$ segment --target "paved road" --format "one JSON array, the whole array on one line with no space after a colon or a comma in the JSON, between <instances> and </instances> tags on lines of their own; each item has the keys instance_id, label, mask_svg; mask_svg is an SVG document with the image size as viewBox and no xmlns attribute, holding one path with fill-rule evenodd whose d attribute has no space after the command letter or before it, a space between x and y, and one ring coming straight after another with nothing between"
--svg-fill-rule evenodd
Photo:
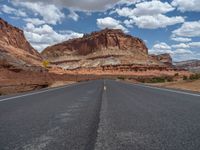
<instances>
[{"instance_id":1,"label":"paved road","mask_svg":"<svg viewBox=\"0 0 200 150\"><path fill-rule=\"evenodd\" d=\"M41 91L34 93L30 93L13 97L0 97L0 150L200 150L200 95L196 94L177 91L154 88L141 85L136 85L108 80L97 80L54 89Z\"/></svg>"}]
</instances>

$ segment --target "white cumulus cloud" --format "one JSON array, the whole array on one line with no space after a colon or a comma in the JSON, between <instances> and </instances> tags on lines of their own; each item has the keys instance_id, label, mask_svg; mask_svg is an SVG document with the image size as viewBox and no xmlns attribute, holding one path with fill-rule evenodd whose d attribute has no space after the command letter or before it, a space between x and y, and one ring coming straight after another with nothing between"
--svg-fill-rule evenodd
<instances>
[{"instance_id":1,"label":"white cumulus cloud","mask_svg":"<svg viewBox=\"0 0 200 150\"><path fill-rule=\"evenodd\" d=\"M142 2L135 5L136 8L132 9L128 7L125 7L121 9L116 9L115 11L121 16L128 17L132 18L130 17L137 16L151 16L159 14L164 14L168 12L173 11L174 9L169 3L165 2L164 3L160 1L147 1L149 2L145 1L147 2Z\"/></svg>"},{"instance_id":2,"label":"white cumulus cloud","mask_svg":"<svg viewBox=\"0 0 200 150\"><path fill-rule=\"evenodd\" d=\"M23 20L28 23L32 23L34 25L40 25L45 24L45 21L43 20L41 20L37 18L27 18L23 19Z\"/></svg>"},{"instance_id":3,"label":"white cumulus cloud","mask_svg":"<svg viewBox=\"0 0 200 150\"><path fill-rule=\"evenodd\" d=\"M184 43L179 43L181 44L177 44L170 46L173 48L182 49L186 49L191 47L189 45Z\"/></svg>"},{"instance_id":4,"label":"white cumulus cloud","mask_svg":"<svg viewBox=\"0 0 200 150\"><path fill-rule=\"evenodd\" d=\"M24 10L13 8L14 7L10 7L6 5L1 5L3 6L0 6L2 12L8 14L13 15L19 17L26 17L27 16L26 12L22 11Z\"/></svg>"},{"instance_id":5,"label":"white cumulus cloud","mask_svg":"<svg viewBox=\"0 0 200 150\"><path fill-rule=\"evenodd\" d=\"M36 16L40 15L46 23L56 25L57 23L61 23L62 19L66 18L65 17L65 14L56 6L52 4L46 4L42 2L36 2L38 3L30 2L13 2L14 5L17 6L23 7L33 12L35 16Z\"/></svg>"},{"instance_id":6,"label":"white cumulus cloud","mask_svg":"<svg viewBox=\"0 0 200 150\"><path fill-rule=\"evenodd\" d=\"M24 31L25 35L28 40L32 45L33 47L39 51L40 51L47 47L48 46L61 42L67 40L74 38L81 37L83 36L83 34L74 32L72 31L63 31L59 33L59 32L54 31L52 27L46 24L45 24L41 26L37 27L31 23L28 23L24 29Z\"/></svg>"},{"instance_id":7,"label":"white cumulus cloud","mask_svg":"<svg viewBox=\"0 0 200 150\"><path fill-rule=\"evenodd\" d=\"M199 37L200 35L200 21L195 21L191 22L184 22L181 27L177 29L172 32L173 35L171 36L175 36L188 37Z\"/></svg>"},{"instance_id":8,"label":"white cumulus cloud","mask_svg":"<svg viewBox=\"0 0 200 150\"><path fill-rule=\"evenodd\" d=\"M180 54L178 55L183 54L181 55L193 54L193 52L192 51L188 49L182 49L184 48L181 49L180 47L178 50L177 48L174 52L175 56L176 55Z\"/></svg>"},{"instance_id":9,"label":"white cumulus cloud","mask_svg":"<svg viewBox=\"0 0 200 150\"><path fill-rule=\"evenodd\" d=\"M192 51L191 48L200 47L200 42L192 42L185 44L187 43L182 43L174 45L168 45L168 44L164 42L161 42L154 44L150 50L148 51L152 54L156 54L169 53L172 57L174 61L178 61L192 59L199 59L200 57L199 53L195 52L197 51Z\"/></svg>"},{"instance_id":10,"label":"white cumulus cloud","mask_svg":"<svg viewBox=\"0 0 200 150\"><path fill-rule=\"evenodd\" d=\"M79 16L74 10L70 10L70 14L69 12L68 18L70 18L74 20L74 21L78 21L79 17Z\"/></svg>"},{"instance_id":11,"label":"white cumulus cloud","mask_svg":"<svg viewBox=\"0 0 200 150\"><path fill-rule=\"evenodd\" d=\"M126 17L130 18L124 21L124 22L127 27L133 27L134 24L140 28L151 29L164 28L168 26L173 25L180 23L183 23L185 19L181 16L175 16L171 17L164 15L168 12L170 12L174 10L175 8L171 6L168 2L164 2L153 0L155 1L149 1L141 2L135 5L135 8L125 7L116 9L115 12L120 16Z\"/></svg>"},{"instance_id":12,"label":"white cumulus cloud","mask_svg":"<svg viewBox=\"0 0 200 150\"><path fill-rule=\"evenodd\" d=\"M173 0L171 4L174 6L178 7L178 11L179 10L183 12L188 11L193 11L200 12L200 1L198 0Z\"/></svg>"},{"instance_id":13,"label":"white cumulus cloud","mask_svg":"<svg viewBox=\"0 0 200 150\"><path fill-rule=\"evenodd\" d=\"M191 38L177 37L171 37L171 40L178 42L189 42L193 40Z\"/></svg>"},{"instance_id":14,"label":"white cumulus cloud","mask_svg":"<svg viewBox=\"0 0 200 150\"><path fill-rule=\"evenodd\" d=\"M159 42L161 43L157 43L154 45L153 46L149 51L149 53L154 54L161 54L166 53L173 54L173 52L171 48L171 46L170 46L164 42Z\"/></svg>"},{"instance_id":15,"label":"white cumulus cloud","mask_svg":"<svg viewBox=\"0 0 200 150\"><path fill-rule=\"evenodd\" d=\"M152 29L163 28L168 27L166 26L174 25L179 23L183 23L184 22L184 18L180 16L170 17L160 14L159 15L149 16L143 16L137 17L133 17L133 19L132 19L135 24L140 28Z\"/></svg>"},{"instance_id":16,"label":"white cumulus cloud","mask_svg":"<svg viewBox=\"0 0 200 150\"><path fill-rule=\"evenodd\" d=\"M97 26L101 29L109 28L112 29L120 29L124 31L125 32L127 32L127 29L123 26L122 26L120 21L110 17L104 17L106 18L101 18L97 19Z\"/></svg>"},{"instance_id":17,"label":"white cumulus cloud","mask_svg":"<svg viewBox=\"0 0 200 150\"><path fill-rule=\"evenodd\" d=\"M112 7L112 6L117 4L120 3L131 3L131 4L140 0L43 0L42 2L47 5L52 4L56 5L60 7L70 8L75 10L86 11L103 11L107 9ZM22 3L26 2L37 3L42 1L40 0L12 0L15 2L22 2Z\"/></svg>"},{"instance_id":18,"label":"white cumulus cloud","mask_svg":"<svg viewBox=\"0 0 200 150\"><path fill-rule=\"evenodd\" d=\"M195 48L200 48L200 42L193 42L189 43L189 46Z\"/></svg>"}]
</instances>

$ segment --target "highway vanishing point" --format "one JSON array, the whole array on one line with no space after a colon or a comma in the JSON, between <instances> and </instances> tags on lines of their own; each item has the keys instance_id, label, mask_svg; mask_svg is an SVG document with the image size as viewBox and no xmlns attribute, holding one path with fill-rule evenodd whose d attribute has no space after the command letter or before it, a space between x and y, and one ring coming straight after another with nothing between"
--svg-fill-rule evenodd
<instances>
[{"instance_id":1,"label":"highway vanishing point","mask_svg":"<svg viewBox=\"0 0 200 150\"><path fill-rule=\"evenodd\" d=\"M165 89L147 86L142 84L131 84L123 82L111 80L99 80L93 81L78 83L57 88L38 91L10 96L0 96L0 150L200 150L200 94L193 93L175 90Z\"/></svg>"}]
</instances>

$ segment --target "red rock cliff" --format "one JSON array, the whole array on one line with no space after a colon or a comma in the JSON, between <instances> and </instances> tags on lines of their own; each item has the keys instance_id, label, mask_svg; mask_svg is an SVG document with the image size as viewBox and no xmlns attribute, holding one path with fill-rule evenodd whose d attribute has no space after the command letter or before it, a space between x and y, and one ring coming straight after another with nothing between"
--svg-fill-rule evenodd
<instances>
[{"instance_id":1,"label":"red rock cliff","mask_svg":"<svg viewBox=\"0 0 200 150\"><path fill-rule=\"evenodd\" d=\"M141 54L148 55L148 50L146 46L142 40L141 39L124 34L122 30L116 29L106 29L99 32L94 32L90 34L86 34L81 38L70 40L47 48L42 52L43 56L47 57L56 56L61 56L68 51L76 51L76 54L81 55L87 55L96 51L108 49L122 50L126 51L130 50L135 51L135 55Z\"/></svg>"},{"instance_id":2,"label":"red rock cliff","mask_svg":"<svg viewBox=\"0 0 200 150\"><path fill-rule=\"evenodd\" d=\"M122 30L116 29L105 29L98 32L93 32L90 34L86 34L81 38L73 39L47 48L42 52L42 56L47 59L52 63L57 65L65 69L73 69L82 67L82 68L86 67L86 68L103 66L108 65L134 64L137 63L137 64L146 63L148 58L148 50L146 46L142 40L133 36L125 34Z\"/></svg>"},{"instance_id":3,"label":"red rock cliff","mask_svg":"<svg viewBox=\"0 0 200 150\"><path fill-rule=\"evenodd\" d=\"M12 46L16 48L22 49L28 52L33 55L40 57L40 55L29 43L26 39L24 35L23 31L18 28L13 26L9 24L1 18L0 19L0 41L5 42L3 43L11 46Z\"/></svg>"},{"instance_id":4,"label":"red rock cliff","mask_svg":"<svg viewBox=\"0 0 200 150\"><path fill-rule=\"evenodd\" d=\"M22 30L18 29L18 28L11 25L2 19L0 17L0 68L4 68L8 69L12 68L14 70L26 70L38 70L38 68L40 69L42 58L40 54L32 47L26 39Z\"/></svg>"},{"instance_id":5,"label":"red rock cliff","mask_svg":"<svg viewBox=\"0 0 200 150\"><path fill-rule=\"evenodd\" d=\"M166 53L158 55L150 55L150 57L151 57L157 61L158 61L168 66L172 66L173 65L172 56L171 58L170 54Z\"/></svg>"}]
</instances>

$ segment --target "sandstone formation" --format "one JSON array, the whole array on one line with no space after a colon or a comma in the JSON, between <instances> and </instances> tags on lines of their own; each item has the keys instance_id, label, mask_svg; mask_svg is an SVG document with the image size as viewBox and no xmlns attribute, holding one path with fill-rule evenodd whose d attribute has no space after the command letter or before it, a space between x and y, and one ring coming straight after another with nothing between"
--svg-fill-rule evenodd
<instances>
[{"instance_id":1,"label":"sandstone formation","mask_svg":"<svg viewBox=\"0 0 200 150\"><path fill-rule=\"evenodd\" d=\"M0 19L0 41L5 43L6 44L26 51L33 55L40 57L40 55L30 44L26 39L24 35L23 30L20 29L9 24L1 18Z\"/></svg>"},{"instance_id":2,"label":"sandstone formation","mask_svg":"<svg viewBox=\"0 0 200 150\"><path fill-rule=\"evenodd\" d=\"M35 70L37 71L42 69L41 64L42 58L38 52L32 47L26 39L24 35L23 31L7 23L7 22L0 18L0 67L1 67L13 70L29 70L33 71Z\"/></svg>"},{"instance_id":3,"label":"sandstone formation","mask_svg":"<svg viewBox=\"0 0 200 150\"><path fill-rule=\"evenodd\" d=\"M116 29L104 29L104 30L85 35L81 38L73 39L47 48L42 52L42 56L46 59L48 59L51 63L56 65L65 69L89 68L112 65L139 64L148 64L148 49L144 43L141 39L124 34L122 30Z\"/></svg>"},{"instance_id":4,"label":"sandstone formation","mask_svg":"<svg viewBox=\"0 0 200 150\"><path fill-rule=\"evenodd\" d=\"M173 65L172 56L171 58L170 54L166 53L158 55L150 55L150 57L151 57L157 61L164 64L168 66L172 66Z\"/></svg>"},{"instance_id":5,"label":"sandstone formation","mask_svg":"<svg viewBox=\"0 0 200 150\"><path fill-rule=\"evenodd\" d=\"M41 88L46 87L51 78L46 79L48 74L42 66L41 67L42 58L38 52L33 48L25 38L23 31L7 23L7 22L0 18L0 95L5 94L14 93L32 90Z\"/></svg>"},{"instance_id":6,"label":"sandstone formation","mask_svg":"<svg viewBox=\"0 0 200 150\"><path fill-rule=\"evenodd\" d=\"M183 69L197 73L200 73L200 60L189 60L187 61L175 62L174 64L176 68L181 69Z\"/></svg>"}]
</instances>

